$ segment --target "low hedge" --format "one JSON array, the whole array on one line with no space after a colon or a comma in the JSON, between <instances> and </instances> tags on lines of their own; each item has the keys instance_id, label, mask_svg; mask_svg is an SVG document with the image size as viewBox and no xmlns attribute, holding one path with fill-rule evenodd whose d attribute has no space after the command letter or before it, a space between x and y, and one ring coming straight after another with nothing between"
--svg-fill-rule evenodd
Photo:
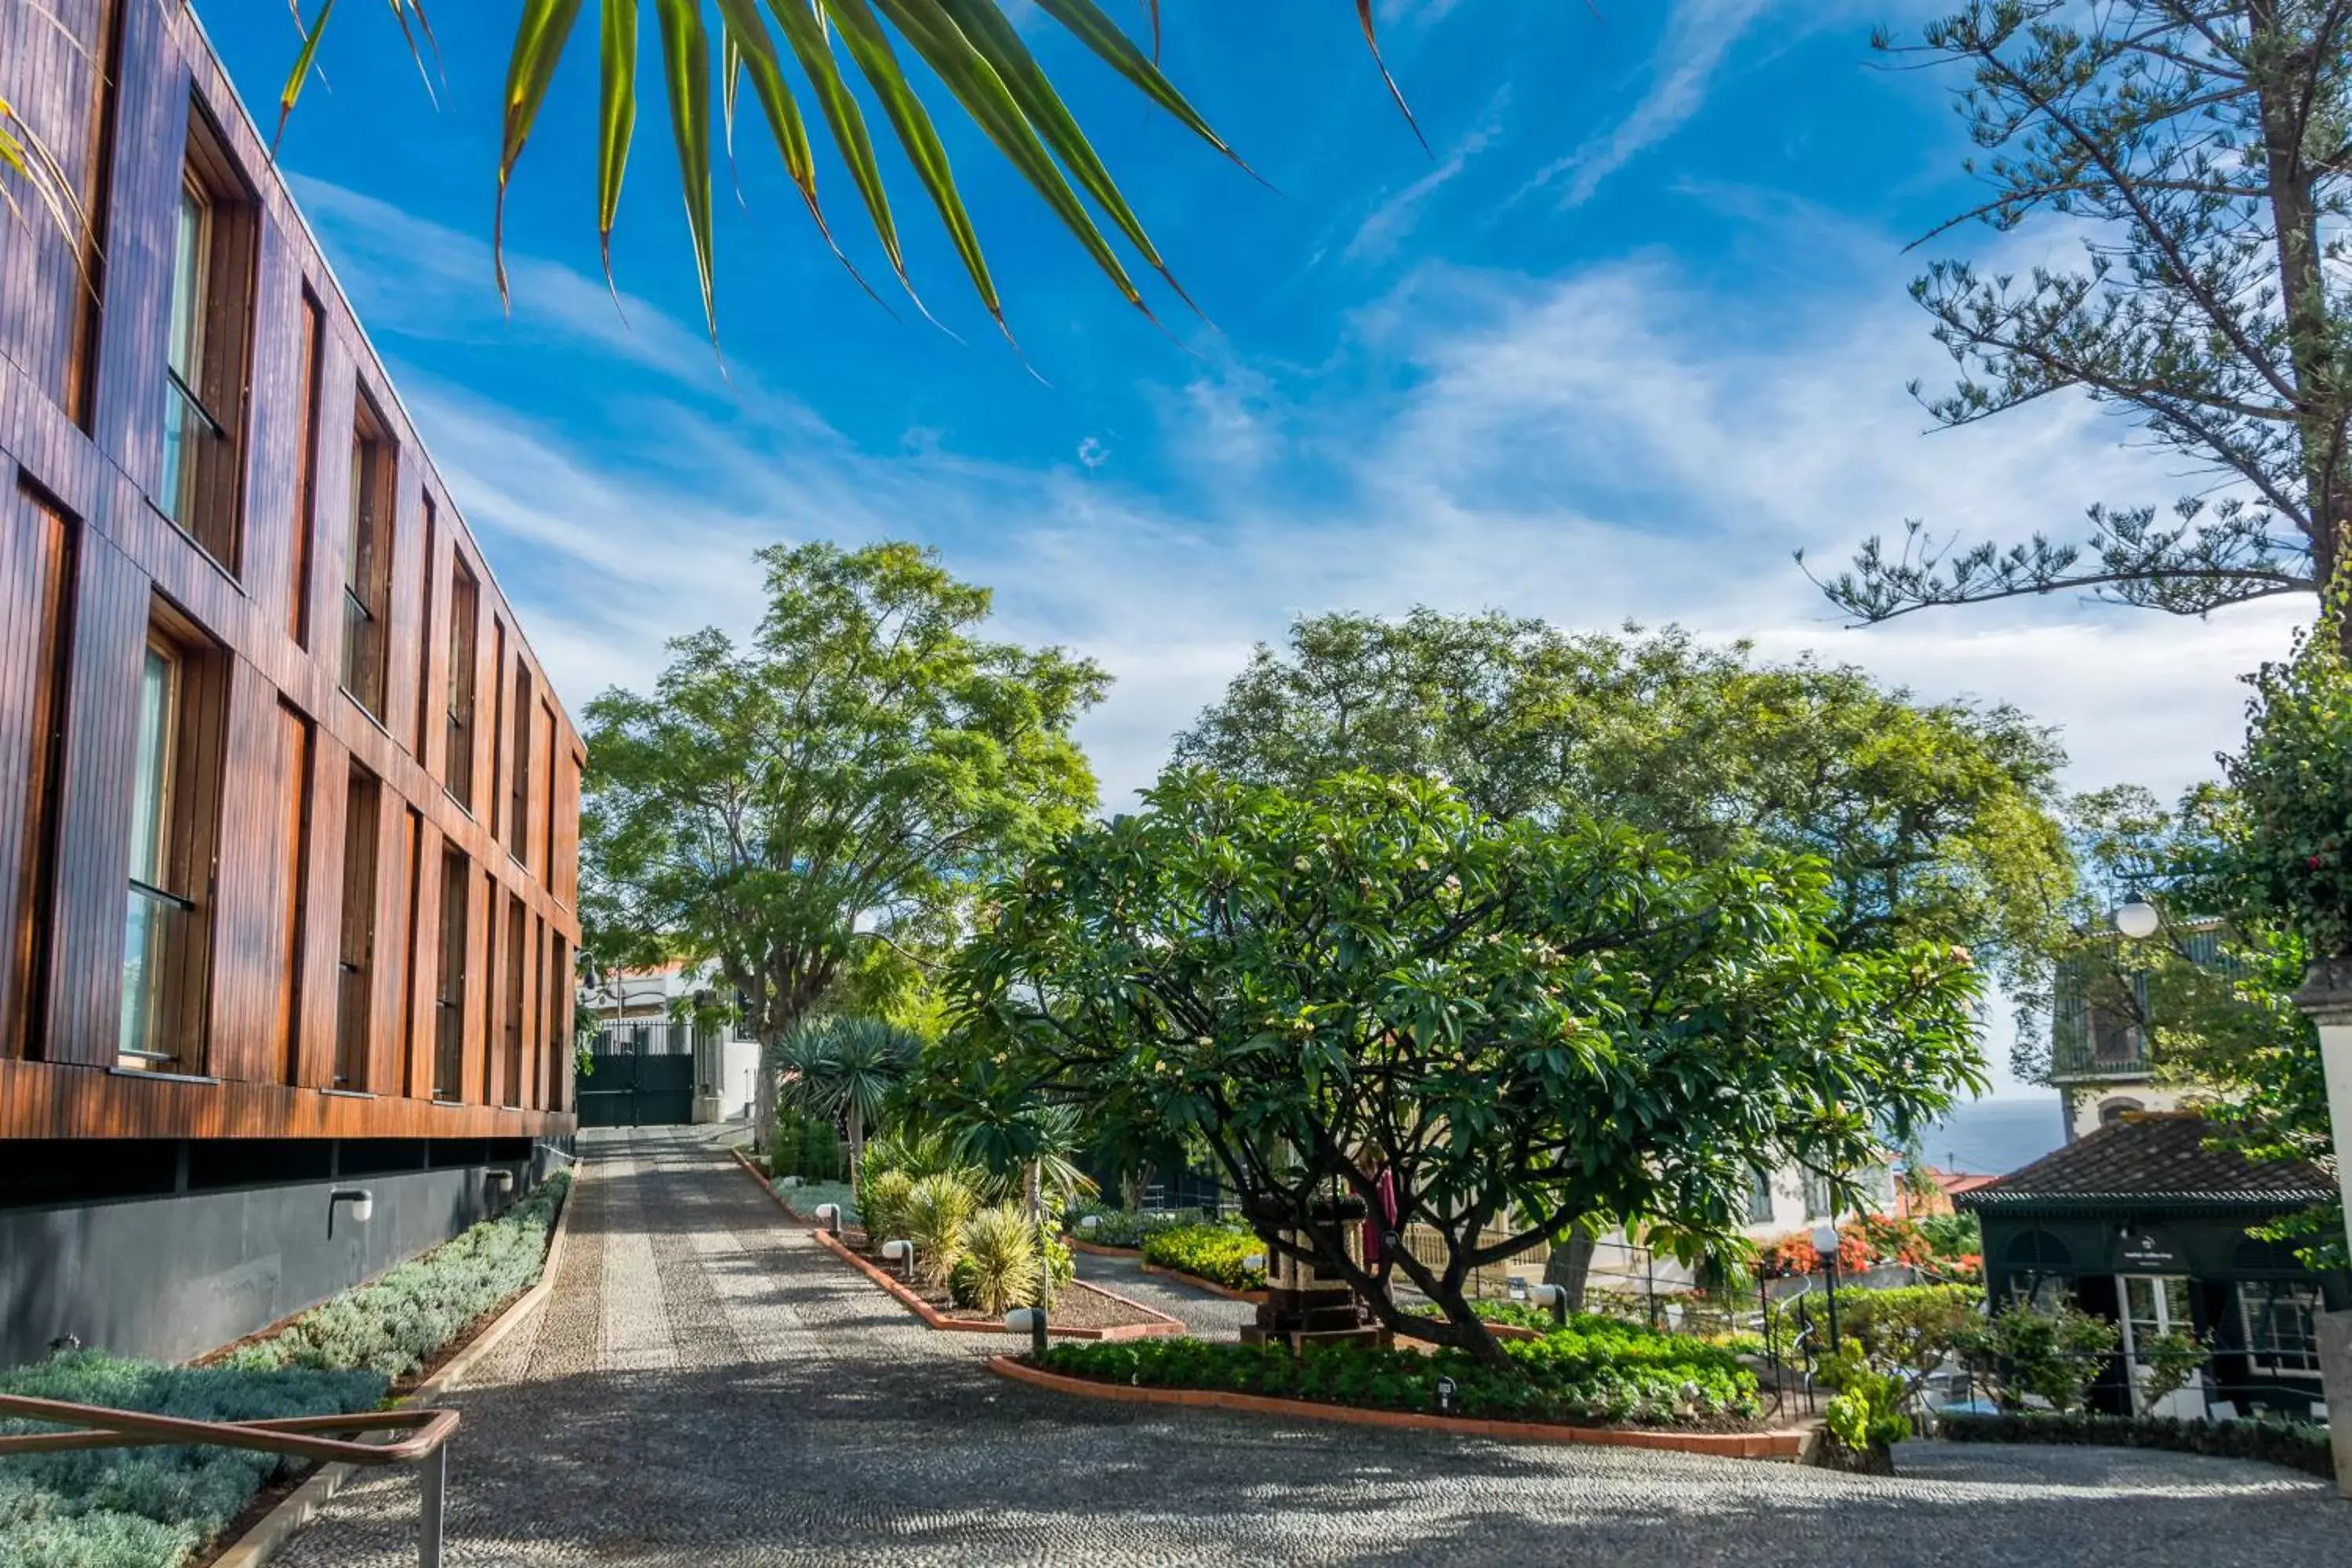
<instances>
[{"instance_id":1,"label":"low hedge","mask_svg":"<svg viewBox=\"0 0 2352 1568\"><path fill-rule=\"evenodd\" d=\"M1140 1247L1148 1237L1171 1229L1200 1226L1199 1212L1145 1212L1088 1205L1073 1207L1065 1217L1065 1228L1073 1238L1094 1246L1133 1248ZM1097 1222L1090 1227L1085 1223L1089 1217Z\"/></svg>"},{"instance_id":2,"label":"low hedge","mask_svg":"<svg viewBox=\"0 0 2352 1568\"><path fill-rule=\"evenodd\" d=\"M1240 1290L1265 1289L1267 1277L1264 1267L1249 1268L1244 1260L1266 1252L1265 1244L1251 1231L1235 1227L1195 1223L1160 1229L1145 1236L1141 1245L1142 1262L1183 1273Z\"/></svg>"},{"instance_id":3,"label":"low hedge","mask_svg":"<svg viewBox=\"0 0 2352 1568\"><path fill-rule=\"evenodd\" d=\"M1754 1373L1703 1346L1677 1360L1643 1359L1595 1342L1567 1346L1555 1338L1504 1342L1509 1365L1499 1369L1450 1348L1434 1352L1314 1345L1296 1356L1286 1350L1180 1338L1055 1345L1034 1363L1050 1372L1137 1386L1215 1390L1363 1407L1438 1413L1440 1379L1454 1381L1451 1414L1480 1418L1579 1425L1693 1426L1752 1420L1761 1409Z\"/></svg>"},{"instance_id":4,"label":"low hedge","mask_svg":"<svg viewBox=\"0 0 2352 1568\"><path fill-rule=\"evenodd\" d=\"M464 1328L535 1280L568 1176L560 1173L501 1216L475 1226L443 1247L304 1315L285 1330L204 1367L174 1366L80 1351L0 1372L0 1393L215 1421L362 1411L382 1404L393 1382L419 1369ZM299 1461L214 1446L89 1450L0 1458L0 1563L10 1568L179 1568L234 1521L261 1488L299 1468ZM55 1430L40 1424L0 1420L0 1431Z\"/></svg>"},{"instance_id":5,"label":"low hedge","mask_svg":"<svg viewBox=\"0 0 2352 1568\"><path fill-rule=\"evenodd\" d=\"M2025 1443L2152 1448L2216 1457L2263 1460L2332 1479L2334 1472L2327 1425L2257 1419L2225 1422L2155 1417L2126 1417L2102 1414L2029 1411L2000 1414L1947 1413L1937 1417L1937 1436L1957 1442Z\"/></svg>"}]
</instances>

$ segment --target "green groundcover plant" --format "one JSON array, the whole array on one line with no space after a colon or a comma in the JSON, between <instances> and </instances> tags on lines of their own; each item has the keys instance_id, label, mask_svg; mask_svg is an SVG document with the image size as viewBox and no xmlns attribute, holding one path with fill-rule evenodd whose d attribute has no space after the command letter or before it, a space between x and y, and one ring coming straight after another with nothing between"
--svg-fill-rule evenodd
<instances>
[{"instance_id":1,"label":"green groundcover plant","mask_svg":"<svg viewBox=\"0 0 2352 1568\"><path fill-rule=\"evenodd\" d=\"M1527 1330L1549 1335L1565 1331L1591 1337L1633 1332L1650 1338L1664 1338L1677 1345L1706 1344L1737 1354L1762 1354L1765 1347L1763 1336L1741 1331L1726 1334L1691 1332L1687 1320L1682 1332L1663 1336L1625 1317L1589 1311L1570 1314L1566 1325L1557 1322L1551 1308L1509 1300L1480 1300L1473 1304L1479 1318L1489 1324ZM1413 1309L1420 1315L1440 1315L1443 1310L1432 1303Z\"/></svg>"},{"instance_id":2,"label":"green groundcover plant","mask_svg":"<svg viewBox=\"0 0 2352 1568\"><path fill-rule=\"evenodd\" d=\"M1266 1254L1266 1245L1251 1231L1234 1226L1192 1224L1159 1229L1144 1237L1141 1245L1141 1260L1151 1266L1177 1271L1236 1289L1265 1289L1267 1278L1263 1262L1252 1268L1246 1260Z\"/></svg>"},{"instance_id":3,"label":"green groundcover plant","mask_svg":"<svg viewBox=\"0 0 2352 1568\"><path fill-rule=\"evenodd\" d=\"M560 1173L500 1217L477 1226L445 1246L301 1317L286 1330L207 1366L174 1366L80 1351L0 1372L0 1393L210 1420L242 1420L363 1410L380 1405L394 1382L418 1370L470 1323L531 1283L540 1271L550 1230L570 1177ZM0 1459L0 1563L10 1568L179 1568L237 1518L257 1490L299 1466L274 1456L212 1447L191 1446L30 1455ZM51 1429L0 1418L0 1432Z\"/></svg>"},{"instance_id":4,"label":"green groundcover plant","mask_svg":"<svg viewBox=\"0 0 2352 1568\"><path fill-rule=\"evenodd\" d=\"M1359 1406L1573 1425L1718 1426L1751 1422L1760 1412L1754 1373L1722 1347L1613 1324L1607 1333L1560 1332L1538 1340L1505 1342L1506 1363L1498 1367L1451 1347L1435 1352L1311 1346L1296 1357L1285 1350L1179 1338L1055 1345L1037 1363L1051 1372L1128 1385L1213 1390ZM1454 1384L1441 1404L1441 1381Z\"/></svg>"}]
</instances>

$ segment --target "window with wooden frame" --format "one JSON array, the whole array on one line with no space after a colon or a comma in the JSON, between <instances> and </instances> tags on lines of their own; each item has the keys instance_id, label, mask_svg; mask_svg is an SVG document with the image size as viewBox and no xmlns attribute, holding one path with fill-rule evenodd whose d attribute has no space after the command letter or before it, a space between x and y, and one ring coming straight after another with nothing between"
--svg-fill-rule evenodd
<instances>
[{"instance_id":1,"label":"window with wooden frame","mask_svg":"<svg viewBox=\"0 0 2352 1568\"><path fill-rule=\"evenodd\" d=\"M345 816L334 1085L339 1089L363 1090L369 1089L375 950L381 785L373 774L354 764L350 771Z\"/></svg>"},{"instance_id":2,"label":"window with wooden frame","mask_svg":"<svg viewBox=\"0 0 2352 1568\"><path fill-rule=\"evenodd\" d=\"M499 1026L496 1009L498 996L499 917L499 888L493 872L484 870L484 944L481 993L481 1068L478 1103L487 1107L497 1103L492 1083L499 1037Z\"/></svg>"},{"instance_id":3,"label":"window with wooden frame","mask_svg":"<svg viewBox=\"0 0 2352 1568\"><path fill-rule=\"evenodd\" d=\"M402 837L405 895L403 936L404 957L399 1019L399 1076L395 1092L404 1098L414 1094L415 1081L416 1008L421 940L419 925L423 880L425 871L424 861L424 827L422 815L413 805L404 807L404 827Z\"/></svg>"},{"instance_id":4,"label":"window with wooden frame","mask_svg":"<svg viewBox=\"0 0 2352 1568\"><path fill-rule=\"evenodd\" d=\"M307 944L308 902L316 727L308 717L281 700L279 710L283 738L280 785L284 817L281 954L278 1010L278 1054L286 1084L300 1083L301 1020L305 948Z\"/></svg>"},{"instance_id":5,"label":"window with wooden frame","mask_svg":"<svg viewBox=\"0 0 2352 1568\"><path fill-rule=\"evenodd\" d=\"M431 634L438 537L436 508L429 493L422 496L423 544L419 587L419 630L416 642L418 666L417 670L413 753L422 763L426 757L431 719L434 706L431 676L433 640Z\"/></svg>"},{"instance_id":6,"label":"window with wooden frame","mask_svg":"<svg viewBox=\"0 0 2352 1568\"><path fill-rule=\"evenodd\" d=\"M351 500L346 549L341 680L344 688L379 724L384 720L394 532L395 454L383 423L362 394L355 418L351 465Z\"/></svg>"},{"instance_id":7,"label":"window with wooden frame","mask_svg":"<svg viewBox=\"0 0 2352 1568\"><path fill-rule=\"evenodd\" d=\"M173 241L170 306L164 359L163 469L155 498L159 509L233 576L238 572L242 528L242 476L253 308L257 202L205 114L192 106Z\"/></svg>"},{"instance_id":8,"label":"window with wooden frame","mask_svg":"<svg viewBox=\"0 0 2352 1568\"><path fill-rule=\"evenodd\" d=\"M573 1052L568 1021L571 998L569 950L567 941L559 933L554 936L546 977L542 1034L547 1043L544 1064L547 1083L541 1107L551 1111L563 1111L565 1070Z\"/></svg>"},{"instance_id":9,"label":"window with wooden frame","mask_svg":"<svg viewBox=\"0 0 2352 1568\"><path fill-rule=\"evenodd\" d=\"M292 524L289 554L288 626L297 645L307 650L310 647L313 543L318 526L317 487L325 331L322 306L306 286L301 296L302 346L301 426L296 513Z\"/></svg>"},{"instance_id":10,"label":"window with wooden frame","mask_svg":"<svg viewBox=\"0 0 2352 1568\"><path fill-rule=\"evenodd\" d=\"M527 866L530 848L529 834L534 710L533 682L527 664L518 657L513 683L511 755L507 828L509 852Z\"/></svg>"},{"instance_id":11,"label":"window with wooden frame","mask_svg":"<svg viewBox=\"0 0 2352 1568\"><path fill-rule=\"evenodd\" d=\"M432 1095L435 1100L456 1103L463 1100L468 935L468 904L471 888L470 868L464 853L449 848L443 858L435 1024L436 1038Z\"/></svg>"},{"instance_id":12,"label":"window with wooden frame","mask_svg":"<svg viewBox=\"0 0 2352 1568\"><path fill-rule=\"evenodd\" d=\"M131 1069L190 1072L201 1070L215 861L222 772L226 676L221 653L190 621L158 602L142 653L135 698L137 721L128 784L131 800L127 915L121 996L120 1066Z\"/></svg>"},{"instance_id":13,"label":"window with wooden frame","mask_svg":"<svg viewBox=\"0 0 2352 1568\"><path fill-rule=\"evenodd\" d=\"M55 923L50 918L57 880L57 831L70 666L73 592L79 526L45 499L24 488L12 496L22 511L0 530L0 756L16 760L14 798L0 804L0 918L5 921L0 960L0 1055L37 1059L45 1052L46 977Z\"/></svg>"},{"instance_id":14,"label":"window with wooden frame","mask_svg":"<svg viewBox=\"0 0 2352 1568\"><path fill-rule=\"evenodd\" d=\"M555 712L551 704L542 700L541 706L540 731L544 745L540 752L543 801L540 858L537 863L541 885L551 889L554 886L555 837L558 804L556 755L557 728Z\"/></svg>"},{"instance_id":15,"label":"window with wooden frame","mask_svg":"<svg viewBox=\"0 0 2352 1568\"><path fill-rule=\"evenodd\" d=\"M510 896L507 901L508 927L506 939L507 977L506 1058L503 1087L503 1104L517 1109L524 1104L526 1040L525 1023L529 982L528 916L521 900Z\"/></svg>"},{"instance_id":16,"label":"window with wooden frame","mask_svg":"<svg viewBox=\"0 0 2352 1568\"><path fill-rule=\"evenodd\" d=\"M494 615L491 680L493 687L493 710L491 727L492 754L490 759L489 800L489 828L494 838L504 837L502 812L506 798L505 759L506 701L507 689L505 679L507 639L505 624Z\"/></svg>"},{"instance_id":17,"label":"window with wooden frame","mask_svg":"<svg viewBox=\"0 0 2352 1568\"><path fill-rule=\"evenodd\" d=\"M449 611L449 658L446 682L445 789L462 808L471 812L473 798L475 709L479 602L478 581L453 548Z\"/></svg>"}]
</instances>

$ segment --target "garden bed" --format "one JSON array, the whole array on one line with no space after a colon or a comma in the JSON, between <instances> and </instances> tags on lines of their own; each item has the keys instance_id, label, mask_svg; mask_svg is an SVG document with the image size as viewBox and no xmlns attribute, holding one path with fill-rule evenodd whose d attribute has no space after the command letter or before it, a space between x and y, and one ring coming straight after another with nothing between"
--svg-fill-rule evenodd
<instances>
[{"instance_id":1,"label":"garden bed","mask_svg":"<svg viewBox=\"0 0 2352 1568\"><path fill-rule=\"evenodd\" d=\"M840 1205L845 1223L854 1223L856 1216L852 1192L846 1183L826 1183L791 1187L782 1186L761 1169L758 1162L740 1145L730 1145L730 1150L742 1168L757 1182L792 1219L807 1226L816 1223L814 1210L830 1202Z\"/></svg>"},{"instance_id":2,"label":"garden bed","mask_svg":"<svg viewBox=\"0 0 2352 1568\"><path fill-rule=\"evenodd\" d=\"M1237 1301L1262 1304L1268 1299L1265 1289L1238 1289L1174 1268L1162 1267L1145 1260L1140 1265L1141 1272L1172 1280L1178 1283Z\"/></svg>"},{"instance_id":3,"label":"garden bed","mask_svg":"<svg viewBox=\"0 0 2352 1568\"><path fill-rule=\"evenodd\" d=\"M1048 1333L1075 1340L1114 1341L1184 1334L1184 1326L1179 1321L1106 1288L1074 1279L1059 1288L1048 1314ZM957 1306L943 1289L930 1289L904 1279L865 1249L865 1233L851 1230L839 1238L822 1229L810 1233L822 1245L868 1277L933 1329L951 1331L1006 1333L1003 1321Z\"/></svg>"},{"instance_id":4,"label":"garden bed","mask_svg":"<svg viewBox=\"0 0 2352 1568\"><path fill-rule=\"evenodd\" d=\"M1295 1357L1286 1351L1184 1341L1054 1347L1045 1358L998 1356L990 1364L999 1375L1062 1393L1118 1402L1207 1408L1365 1426L1452 1432L1507 1440L1641 1447L1735 1458L1793 1460L1803 1451L1804 1433L1764 1429L1754 1419L1695 1414L1669 1425L1559 1419L1556 1407L1535 1396L1534 1382L1480 1367L1468 1378L1464 1366L1410 1352L1331 1347ZM1454 1385L1442 1403L1437 1390L1441 1376Z\"/></svg>"},{"instance_id":5,"label":"garden bed","mask_svg":"<svg viewBox=\"0 0 2352 1568\"><path fill-rule=\"evenodd\" d=\"M569 1177L560 1173L504 1215L267 1333L178 1367L79 1351L0 1373L0 1392L210 1420L244 1420L364 1411L433 1381L458 1357L495 1342L516 1301L541 1277ZM279 1456L206 1446L72 1450L0 1459L0 1563L101 1568L181 1568L208 1551L236 1553L293 1493L307 1489L311 1467ZM51 1430L43 1424L0 1422L0 1430Z\"/></svg>"},{"instance_id":6,"label":"garden bed","mask_svg":"<svg viewBox=\"0 0 2352 1568\"><path fill-rule=\"evenodd\" d=\"M1937 1436L1954 1442L2048 1444L2147 1448L2271 1462L2329 1479L2335 1476L2327 1426L2324 1425L2254 1420L2225 1422L2036 1411L2000 1414L1944 1414L1937 1421Z\"/></svg>"}]
</instances>

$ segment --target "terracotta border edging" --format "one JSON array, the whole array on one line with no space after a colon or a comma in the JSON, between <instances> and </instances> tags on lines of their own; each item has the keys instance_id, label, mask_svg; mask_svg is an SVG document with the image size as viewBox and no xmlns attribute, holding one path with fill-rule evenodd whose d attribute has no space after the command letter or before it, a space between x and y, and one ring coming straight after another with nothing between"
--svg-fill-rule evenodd
<instances>
[{"instance_id":1,"label":"terracotta border edging","mask_svg":"<svg viewBox=\"0 0 2352 1568\"><path fill-rule=\"evenodd\" d=\"M571 1183L551 1230L540 1277L463 1348L396 1403L403 1405L435 1399L453 1389L547 1298L556 1279L577 1194L590 1167L575 1162L571 1168ZM334 1462L320 1467L237 1539L211 1559L206 1568L259 1568L275 1559L298 1531L310 1521L353 1475L358 1467Z\"/></svg>"},{"instance_id":2,"label":"terracotta border edging","mask_svg":"<svg viewBox=\"0 0 2352 1568\"><path fill-rule=\"evenodd\" d=\"M976 1321L947 1317L903 1284L821 1228L810 1233L816 1241L883 1288L902 1305L913 1311L928 1327L939 1331L1001 1334L1010 1332L999 1323ZM1050 1335L1076 1340L1110 1341L1181 1335L1186 1331L1182 1322L1091 1281L1085 1281L1086 1287L1150 1316L1151 1321L1103 1328L1064 1327L1047 1323Z\"/></svg>"},{"instance_id":3,"label":"terracotta border edging","mask_svg":"<svg viewBox=\"0 0 2352 1568\"><path fill-rule=\"evenodd\" d=\"M1733 1458L1795 1461L1801 1452L1806 1434L1792 1430L1753 1433L1705 1433L1571 1426L1438 1415L1422 1413L1369 1409L1222 1391L1130 1386L1045 1372L1002 1354L990 1358L989 1368L999 1376L1060 1393L1115 1402L1223 1409L1249 1414L1297 1417L1331 1423L1453 1433L1504 1440L1640 1447Z\"/></svg>"},{"instance_id":4,"label":"terracotta border edging","mask_svg":"<svg viewBox=\"0 0 2352 1568\"><path fill-rule=\"evenodd\" d=\"M1191 1287L1234 1300L1254 1304L1264 1304L1268 1300L1265 1289L1237 1289L1209 1279L1175 1269L1143 1262L1139 1264L1141 1272L1168 1279Z\"/></svg>"},{"instance_id":5,"label":"terracotta border edging","mask_svg":"<svg viewBox=\"0 0 2352 1568\"><path fill-rule=\"evenodd\" d=\"M1115 1247L1083 1241L1066 1234L1062 1238L1063 1242L1075 1251L1090 1255L1118 1258L1139 1258L1139 1248Z\"/></svg>"},{"instance_id":6,"label":"terracotta border edging","mask_svg":"<svg viewBox=\"0 0 2352 1568\"><path fill-rule=\"evenodd\" d=\"M730 1144L728 1148L740 1166L768 1194L789 1217L798 1224L814 1225L814 1216L802 1214L786 1200L766 1174L759 1170L745 1152L742 1145Z\"/></svg>"}]
</instances>

